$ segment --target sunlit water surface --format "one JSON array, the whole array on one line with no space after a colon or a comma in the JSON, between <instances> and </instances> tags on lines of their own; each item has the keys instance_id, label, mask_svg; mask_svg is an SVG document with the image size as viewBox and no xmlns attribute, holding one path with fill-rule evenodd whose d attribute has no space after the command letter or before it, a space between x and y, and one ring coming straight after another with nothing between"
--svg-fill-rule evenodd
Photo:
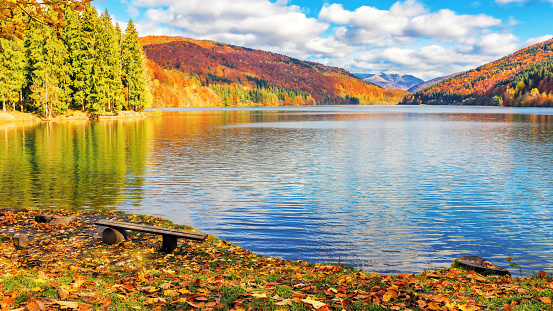
<instances>
[{"instance_id":1,"label":"sunlit water surface","mask_svg":"<svg viewBox=\"0 0 553 311\"><path fill-rule=\"evenodd\" d=\"M40 206L85 209L108 207L138 213L162 216L240 245L256 253L296 260L350 264L369 272L408 273L446 267L456 258L463 255L478 255L505 267L507 252L529 273L540 270L553 272L553 109L472 108L460 107L377 107L311 107L305 108L170 110L161 117L138 121L117 121L43 124L30 126L0 124L0 206Z\"/></svg>"}]
</instances>

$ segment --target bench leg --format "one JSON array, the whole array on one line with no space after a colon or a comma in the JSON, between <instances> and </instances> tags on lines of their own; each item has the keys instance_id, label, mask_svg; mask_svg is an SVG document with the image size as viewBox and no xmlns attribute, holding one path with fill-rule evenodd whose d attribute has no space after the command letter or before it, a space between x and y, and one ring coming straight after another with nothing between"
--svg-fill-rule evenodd
<instances>
[{"instance_id":1,"label":"bench leg","mask_svg":"<svg viewBox=\"0 0 553 311\"><path fill-rule=\"evenodd\" d=\"M162 246L161 250L165 252L170 253L174 251L174 250L177 246L177 237L176 237L172 235L163 235L162 242Z\"/></svg>"}]
</instances>

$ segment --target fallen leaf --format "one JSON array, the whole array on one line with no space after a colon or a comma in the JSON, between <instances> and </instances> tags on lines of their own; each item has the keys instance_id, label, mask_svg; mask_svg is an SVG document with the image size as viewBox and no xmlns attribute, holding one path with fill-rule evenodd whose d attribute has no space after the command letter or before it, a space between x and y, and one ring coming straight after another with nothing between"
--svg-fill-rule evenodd
<instances>
[{"instance_id":1,"label":"fallen leaf","mask_svg":"<svg viewBox=\"0 0 553 311\"><path fill-rule=\"evenodd\" d=\"M283 306L287 305L289 306L293 306L293 301L290 299L285 299L279 302L275 303L275 305L279 306Z\"/></svg>"},{"instance_id":2,"label":"fallen leaf","mask_svg":"<svg viewBox=\"0 0 553 311\"><path fill-rule=\"evenodd\" d=\"M59 288L58 290L58 294L59 298L64 300L68 298L70 295L69 291L63 288Z\"/></svg>"},{"instance_id":3,"label":"fallen leaf","mask_svg":"<svg viewBox=\"0 0 553 311\"><path fill-rule=\"evenodd\" d=\"M301 299L302 302L308 304L312 306L316 309L322 308L322 307L326 305L327 304L319 301L318 301L310 299Z\"/></svg>"},{"instance_id":4,"label":"fallen leaf","mask_svg":"<svg viewBox=\"0 0 553 311\"><path fill-rule=\"evenodd\" d=\"M172 286L171 285L170 283L164 283L158 286L162 289L168 290L166 289L168 289Z\"/></svg>"},{"instance_id":5,"label":"fallen leaf","mask_svg":"<svg viewBox=\"0 0 553 311\"><path fill-rule=\"evenodd\" d=\"M254 293L250 295L256 298L267 298L267 297L266 293L260 293L262 294Z\"/></svg>"},{"instance_id":6,"label":"fallen leaf","mask_svg":"<svg viewBox=\"0 0 553 311\"><path fill-rule=\"evenodd\" d=\"M43 304L39 301L32 301L27 304L26 307L28 311L41 311L45 310L45 308Z\"/></svg>"},{"instance_id":7,"label":"fallen leaf","mask_svg":"<svg viewBox=\"0 0 553 311\"><path fill-rule=\"evenodd\" d=\"M552 300L548 297L540 297L540 299L543 303L547 304L551 304L552 302Z\"/></svg>"},{"instance_id":8,"label":"fallen leaf","mask_svg":"<svg viewBox=\"0 0 553 311\"><path fill-rule=\"evenodd\" d=\"M107 297L106 297L102 300L101 304L102 303L103 308L104 308L108 307L111 303L111 300Z\"/></svg>"},{"instance_id":9,"label":"fallen leaf","mask_svg":"<svg viewBox=\"0 0 553 311\"><path fill-rule=\"evenodd\" d=\"M165 290L164 292L164 296L173 297L179 296L181 294L177 291L173 290Z\"/></svg>"},{"instance_id":10,"label":"fallen leaf","mask_svg":"<svg viewBox=\"0 0 553 311\"><path fill-rule=\"evenodd\" d=\"M80 305L76 302L62 301L55 301L55 303L59 305L61 309L77 309L79 306Z\"/></svg>"}]
</instances>

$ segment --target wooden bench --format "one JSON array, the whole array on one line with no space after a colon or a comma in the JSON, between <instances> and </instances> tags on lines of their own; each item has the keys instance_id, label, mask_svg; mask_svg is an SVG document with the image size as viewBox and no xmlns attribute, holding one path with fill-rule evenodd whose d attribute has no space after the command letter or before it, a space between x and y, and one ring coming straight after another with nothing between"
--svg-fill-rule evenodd
<instances>
[{"instance_id":1,"label":"wooden bench","mask_svg":"<svg viewBox=\"0 0 553 311\"><path fill-rule=\"evenodd\" d=\"M191 232L181 230L171 229L127 222L107 220L99 220L93 223L96 225L103 226L117 230L121 232L126 238L126 234L125 230L131 230L162 235L162 246L161 250L170 253L177 247L177 239L182 238L200 241L204 241L207 236L207 234Z\"/></svg>"}]
</instances>

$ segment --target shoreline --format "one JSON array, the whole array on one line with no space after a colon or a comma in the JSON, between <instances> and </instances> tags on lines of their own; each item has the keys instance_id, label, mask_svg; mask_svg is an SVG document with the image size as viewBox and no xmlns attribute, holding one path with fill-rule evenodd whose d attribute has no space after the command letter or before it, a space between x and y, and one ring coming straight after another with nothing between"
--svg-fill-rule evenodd
<instances>
[{"instance_id":1,"label":"shoreline","mask_svg":"<svg viewBox=\"0 0 553 311\"><path fill-rule=\"evenodd\" d=\"M112 113L100 114L92 114L87 112L75 111L70 110L66 114L57 116L47 120L40 117L33 113L13 111L5 111L7 112L0 111L0 123L17 122L48 122L71 121L90 121L107 120L130 119L140 119L158 115L162 112L156 109L140 112L132 111L124 111Z\"/></svg>"},{"instance_id":2,"label":"shoreline","mask_svg":"<svg viewBox=\"0 0 553 311\"><path fill-rule=\"evenodd\" d=\"M380 310L483 310L492 309L515 310L522 307L530 310L549 309L553 298L553 278L544 274L525 278L502 276L484 276L474 272L449 268L412 275L405 274L391 275L364 272L354 268L337 265L286 260L254 254L243 248L210 235L203 243L179 239L177 249L171 254L160 252L161 236L128 231L131 242L111 245L102 242L102 228L90 223L96 219L114 219L197 232L194 228L176 225L165 219L148 216L121 213L117 211L84 211L0 209L0 296L1 308L19 310L98 309L107 310L246 310ZM75 217L68 225L36 222L35 216L45 214L62 219ZM23 247L15 247L11 238L18 233L29 234L29 244Z\"/></svg>"}]
</instances>

